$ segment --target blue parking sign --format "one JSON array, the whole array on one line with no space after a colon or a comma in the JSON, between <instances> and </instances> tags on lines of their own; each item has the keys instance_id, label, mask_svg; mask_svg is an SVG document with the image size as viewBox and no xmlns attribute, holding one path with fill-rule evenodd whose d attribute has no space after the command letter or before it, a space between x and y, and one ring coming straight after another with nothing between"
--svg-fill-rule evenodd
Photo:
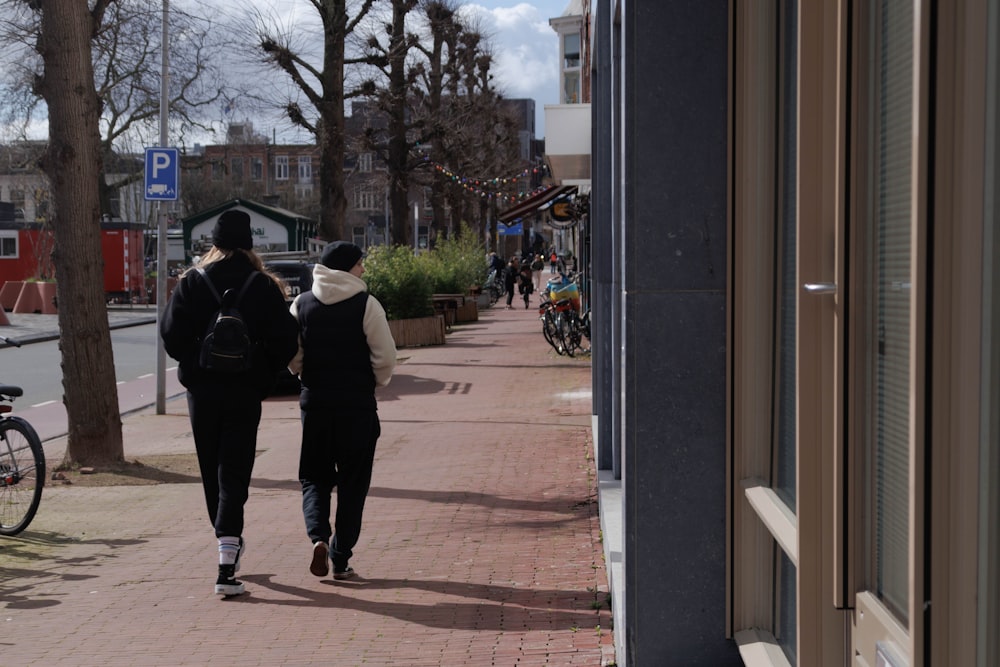
<instances>
[{"instance_id":1,"label":"blue parking sign","mask_svg":"<svg viewBox=\"0 0 1000 667\"><path fill-rule=\"evenodd\" d=\"M145 170L144 191L146 200L167 200L172 201L178 199L178 184L179 164L178 149L172 148L155 147L145 149Z\"/></svg>"}]
</instances>

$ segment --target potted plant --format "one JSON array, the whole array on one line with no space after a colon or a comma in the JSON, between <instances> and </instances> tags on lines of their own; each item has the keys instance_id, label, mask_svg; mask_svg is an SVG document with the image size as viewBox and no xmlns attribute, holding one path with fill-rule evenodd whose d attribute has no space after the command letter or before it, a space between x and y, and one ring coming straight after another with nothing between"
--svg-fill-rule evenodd
<instances>
[{"instance_id":1,"label":"potted plant","mask_svg":"<svg viewBox=\"0 0 1000 667\"><path fill-rule=\"evenodd\" d=\"M364 278L372 295L376 297L385 309L397 347L443 344L445 340L445 325L443 317L435 315L431 300L432 283L424 268L408 247L398 246L386 247L380 246L369 249L365 264Z\"/></svg>"}]
</instances>

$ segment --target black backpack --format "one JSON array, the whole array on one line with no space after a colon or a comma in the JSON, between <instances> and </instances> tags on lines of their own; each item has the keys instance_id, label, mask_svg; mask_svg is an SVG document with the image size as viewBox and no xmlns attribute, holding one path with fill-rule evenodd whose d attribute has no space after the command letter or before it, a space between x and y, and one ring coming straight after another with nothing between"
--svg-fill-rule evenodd
<instances>
[{"instance_id":1,"label":"black backpack","mask_svg":"<svg viewBox=\"0 0 1000 667\"><path fill-rule=\"evenodd\" d=\"M221 297L204 269L199 267L197 271L201 274L220 307L213 316L201 341L199 364L203 369L226 373L236 373L248 370L252 363L252 342L246 325L238 309L238 305L250 284L259 272L253 270L238 293L233 289L227 289Z\"/></svg>"}]
</instances>

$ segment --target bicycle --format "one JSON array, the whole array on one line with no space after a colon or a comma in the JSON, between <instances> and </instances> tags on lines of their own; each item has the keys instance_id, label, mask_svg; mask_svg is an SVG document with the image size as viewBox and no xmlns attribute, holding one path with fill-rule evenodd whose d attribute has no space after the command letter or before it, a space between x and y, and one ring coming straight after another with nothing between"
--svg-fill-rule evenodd
<instances>
[{"instance_id":1,"label":"bicycle","mask_svg":"<svg viewBox=\"0 0 1000 667\"><path fill-rule=\"evenodd\" d=\"M0 385L0 535L14 536L25 530L35 516L40 503L46 468L44 453L40 438L29 422L18 416L9 415L13 408L10 404L14 399L23 395L23 388L11 385ZM1 336L0 342L20 348L20 342Z\"/></svg>"},{"instance_id":2,"label":"bicycle","mask_svg":"<svg viewBox=\"0 0 1000 667\"><path fill-rule=\"evenodd\" d=\"M566 345L562 331L558 324L557 315L556 304L546 297L542 301L538 309L539 317L542 322L542 332L545 339L560 356L566 354Z\"/></svg>"},{"instance_id":3,"label":"bicycle","mask_svg":"<svg viewBox=\"0 0 1000 667\"><path fill-rule=\"evenodd\" d=\"M489 275L487 282L487 287L490 297L490 305L496 304L506 293L506 287L502 271L493 270Z\"/></svg>"},{"instance_id":4,"label":"bicycle","mask_svg":"<svg viewBox=\"0 0 1000 667\"><path fill-rule=\"evenodd\" d=\"M556 325L560 333L566 355L572 357L579 353L590 353L589 345L585 349L582 338L587 337L589 343L589 312L581 316L570 300L565 299L556 302Z\"/></svg>"}]
</instances>

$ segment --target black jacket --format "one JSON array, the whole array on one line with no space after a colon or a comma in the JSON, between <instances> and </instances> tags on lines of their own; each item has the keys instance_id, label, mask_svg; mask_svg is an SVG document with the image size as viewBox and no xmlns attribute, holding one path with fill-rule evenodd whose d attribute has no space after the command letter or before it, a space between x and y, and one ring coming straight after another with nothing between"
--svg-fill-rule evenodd
<instances>
[{"instance_id":1,"label":"black jacket","mask_svg":"<svg viewBox=\"0 0 1000 667\"><path fill-rule=\"evenodd\" d=\"M167 354L179 362L178 379L185 388L213 387L254 386L262 399L269 393L275 381L277 372L286 366L298 350L298 324L289 312L284 296L274 281L262 274L254 278L238 306L255 346L252 369L244 373L226 374L203 370L198 363L201 341L219 305L202 276L196 271L188 271L179 282L168 303L159 329ZM240 290L253 268L248 258L240 252L234 252L232 256L208 265L206 270L220 296L228 289Z\"/></svg>"}]
</instances>

